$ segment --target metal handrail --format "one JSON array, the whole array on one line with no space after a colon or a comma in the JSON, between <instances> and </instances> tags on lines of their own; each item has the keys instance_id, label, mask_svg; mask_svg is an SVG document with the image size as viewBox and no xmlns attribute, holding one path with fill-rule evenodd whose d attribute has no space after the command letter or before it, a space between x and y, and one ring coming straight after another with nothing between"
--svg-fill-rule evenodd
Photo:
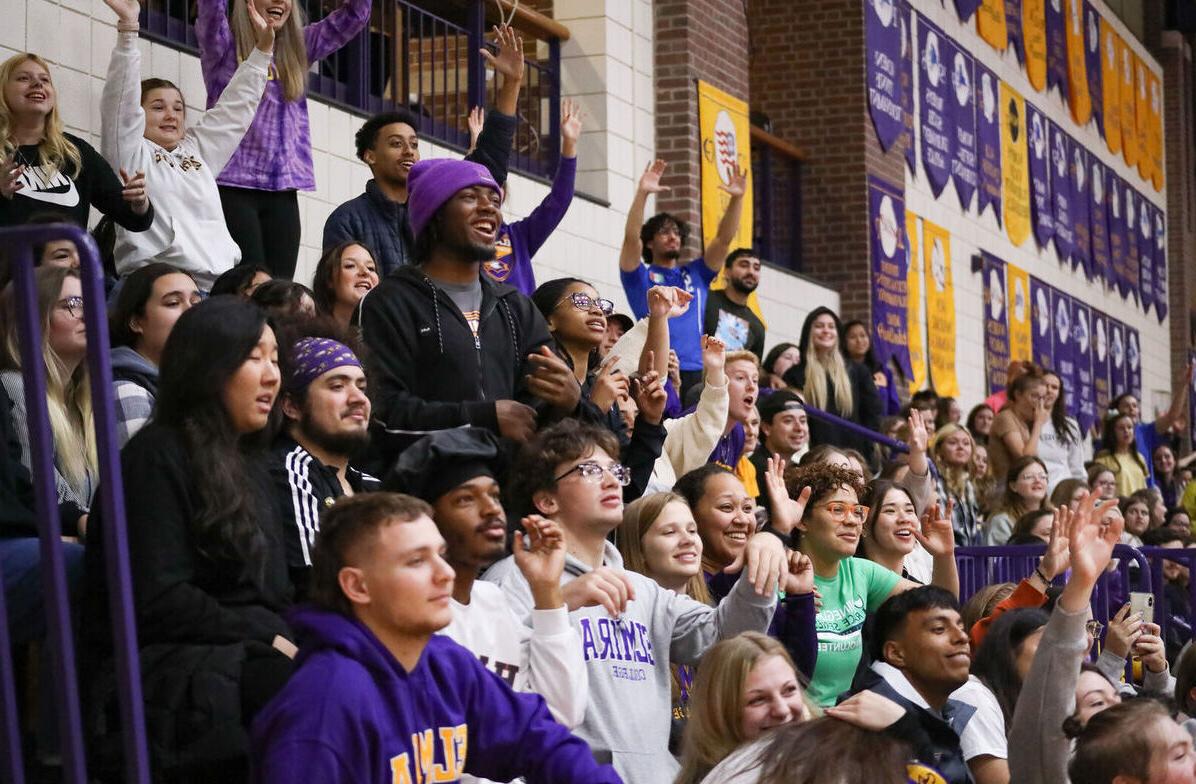
<instances>
[{"instance_id":1,"label":"metal handrail","mask_svg":"<svg viewBox=\"0 0 1196 784\"><path fill-rule=\"evenodd\" d=\"M101 485L100 508L104 521L103 538L119 693L127 781L133 784L149 784L150 779L127 539L125 509L116 426L103 268L97 247L89 234L73 224L10 227L0 231L0 241L11 258L29 437L31 468L39 530L41 569L46 605L48 633L54 661L55 691L65 780L77 784L87 784L84 733L82 724L69 600L61 544L61 530L54 474L54 449L47 408L45 368L41 351L42 331L38 317L32 246L58 240L72 240L79 251L86 332L89 348L87 352ZM8 748L3 773L10 784L23 784L19 728L16 724L16 695L8 642L6 609L0 601L0 699L4 703L0 715Z\"/></svg>"},{"instance_id":2,"label":"metal handrail","mask_svg":"<svg viewBox=\"0 0 1196 784\"><path fill-rule=\"evenodd\" d=\"M1160 612L1166 606L1164 578L1162 566L1163 561L1183 562L1189 569L1190 575L1196 572L1196 551L1187 549L1171 549L1160 547L1144 547L1139 550L1155 568L1152 572L1152 590L1156 598L1155 622L1159 624L1162 638L1166 639L1171 623L1171 612ZM1196 581L1190 578L1187 589L1189 600L1188 622L1190 630L1196 630Z\"/></svg>"},{"instance_id":3,"label":"metal handrail","mask_svg":"<svg viewBox=\"0 0 1196 784\"><path fill-rule=\"evenodd\" d=\"M891 438L857 423L813 406L806 403L803 408L808 417L812 417L836 426L898 452L908 453L910 448L908 444Z\"/></svg>"}]
</instances>

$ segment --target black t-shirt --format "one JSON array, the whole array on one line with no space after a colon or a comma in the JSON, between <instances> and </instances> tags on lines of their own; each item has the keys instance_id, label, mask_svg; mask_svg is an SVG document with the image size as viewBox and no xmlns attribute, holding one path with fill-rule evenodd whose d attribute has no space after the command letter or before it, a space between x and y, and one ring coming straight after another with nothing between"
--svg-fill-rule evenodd
<instances>
[{"instance_id":1,"label":"black t-shirt","mask_svg":"<svg viewBox=\"0 0 1196 784\"><path fill-rule=\"evenodd\" d=\"M762 358L765 339L765 326L756 314L748 307L731 301L724 290L711 290L708 297L704 320L703 334L719 337L726 345L727 351L748 350L753 352L758 358Z\"/></svg>"}]
</instances>

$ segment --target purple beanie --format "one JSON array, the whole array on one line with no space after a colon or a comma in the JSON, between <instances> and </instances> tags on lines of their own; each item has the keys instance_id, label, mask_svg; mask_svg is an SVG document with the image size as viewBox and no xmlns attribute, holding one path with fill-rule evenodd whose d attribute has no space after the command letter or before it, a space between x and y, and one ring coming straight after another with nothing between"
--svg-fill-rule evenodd
<instances>
[{"instance_id":1,"label":"purple beanie","mask_svg":"<svg viewBox=\"0 0 1196 784\"><path fill-rule=\"evenodd\" d=\"M408 176L408 218L414 236L419 236L435 212L459 191L466 188L481 185L502 193L500 188L486 167L474 162L443 158L421 160L413 165Z\"/></svg>"}]
</instances>

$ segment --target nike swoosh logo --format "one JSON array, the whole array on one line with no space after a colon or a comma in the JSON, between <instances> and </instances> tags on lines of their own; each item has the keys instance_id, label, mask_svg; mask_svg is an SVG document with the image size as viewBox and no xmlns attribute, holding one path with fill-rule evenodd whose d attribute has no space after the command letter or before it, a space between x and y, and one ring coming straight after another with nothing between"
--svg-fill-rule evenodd
<instances>
[{"instance_id":1,"label":"nike swoosh logo","mask_svg":"<svg viewBox=\"0 0 1196 784\"><path fill-rule=\"evenodd\" d=\"M16 194L36 200L64 207L73 207L79 204L80 198L74 181L60 172L56 172L53 177L47 179L43 174L43 167L37 166L26 170L19 180L25 185Z\"/></svg>"}]
</instances>

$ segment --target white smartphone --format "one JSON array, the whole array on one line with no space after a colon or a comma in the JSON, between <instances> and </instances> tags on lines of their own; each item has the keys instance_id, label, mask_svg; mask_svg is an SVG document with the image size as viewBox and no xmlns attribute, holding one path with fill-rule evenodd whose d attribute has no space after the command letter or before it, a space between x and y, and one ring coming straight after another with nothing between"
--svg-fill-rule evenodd
<instances>
[{"instance_id":1,"label":"white smartphone","mask_svg":"<svg viewBox=\"0 0 1196 784\"><path fill-rule=\"evenodd\" d=\"M1154 610L1155 598L1153 594L1148 592L1130 592L1130 598L1131 614L1139 614L1144 623L1154 623Z\"/></svg>"}]
</instances>

